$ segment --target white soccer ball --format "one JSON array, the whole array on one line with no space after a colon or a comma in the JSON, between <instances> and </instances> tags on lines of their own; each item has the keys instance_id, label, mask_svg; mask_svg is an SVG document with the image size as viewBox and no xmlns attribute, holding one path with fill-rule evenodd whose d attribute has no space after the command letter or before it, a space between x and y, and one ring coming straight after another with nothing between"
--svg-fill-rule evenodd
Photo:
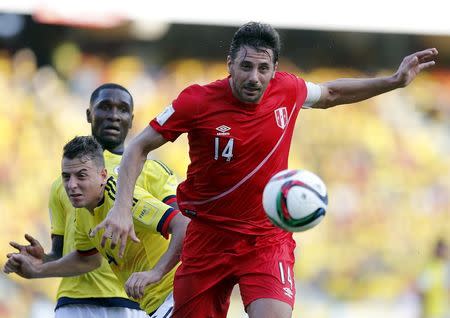
<instances>
[{"instance_id":1,"label":"white soccer ball","mask_svg":"<svg viewBox=\"0 0 450 318\"><path fill-rule=\"evenodd\" d=\"M269 219L277 226L291 232L298 232L305 231L317 225L325 217L328 201L327 189L323 181L316 175L310 171L302 170L291 170L287 169L279 172L272 177L265 187L263 194L263 207Z\"/></svg>"}]
</instances>

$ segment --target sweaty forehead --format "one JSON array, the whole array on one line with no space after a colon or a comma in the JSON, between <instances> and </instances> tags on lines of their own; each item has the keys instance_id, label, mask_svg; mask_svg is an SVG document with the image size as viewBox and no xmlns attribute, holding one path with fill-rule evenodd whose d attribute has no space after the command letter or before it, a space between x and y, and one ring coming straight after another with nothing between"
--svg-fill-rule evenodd
<instances>
[{"instance_id":1,"label":"sweaty forehead","mask_svg":"<svg viewBox=\"0 0 450 318\"><path fill-rule=\"evenodd\" d=\"M236 56L235 60L240 62L245 61L250 61L258 63L272 63L273 61L273 53L272 49L262 47L260 48L255 48L248 46L242 46L239 50Z\"/></svg>"},{"instance_id":2,"label":"sweaty forehead","mask_svg":"<svg viewBox=\"0 0 450 318\"><path fill-rule=\"evenodd\" d=\"M132 101L130 95L126 92L120 89L114 88L106 88L99 91L98 96L94 99L93 105L94 104L95 105L101 103L102 101L106 101L119 104L127 104L131 106Z\"/></svg>"}]
</instances>

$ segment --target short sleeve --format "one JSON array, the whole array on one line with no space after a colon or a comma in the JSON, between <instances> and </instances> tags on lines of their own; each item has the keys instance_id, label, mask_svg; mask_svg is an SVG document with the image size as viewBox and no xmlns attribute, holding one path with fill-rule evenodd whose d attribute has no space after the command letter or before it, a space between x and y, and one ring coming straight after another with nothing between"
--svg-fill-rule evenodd
<instances>
[{"instance_id":1,"label":"short sleeve","mask_svg":"<svg viewBox=\"0 0 450 318\"><path fill-rule=\"evenodd\" d=\"M181 134L189 131L195 123L195 119L198 113L199 105L198 100L200 85L192 85L181 92L180 95L155 118L150 122L150 126L163 136L166 140L175 141Z\"/></svg>"},{"instance_id":2,"label":"short sleeve","mask_svg":"<svg viewBox=\"0 0 450 318\"><path fill-rule=\"evenodd\" d=\"M84 213L89 213L80 209L75 211L76 215L75 227L74 236L75 246L76 250L83 254L94 254L90 252L96 251L95 245L89 237L90 226L87 220L90 218L85 215L81 215Z\"/></svg>"},{"instance_id":3,"label":"short sleeve","mask_svg":"<svg viewBox=\"0 0 450 318\"><path fill-rule=\"evenodd\" d=\"M133 198L134 202L132 210L135 226L153 233L158 233L167 238L168 236L168 228L171 220L179 211L158 200L143 190L136 188Z\"/></svg>"},{"instance_id":4,"label":"short sleeve","mask_svg":"<svg viewBox=\"0 0 450 318\"><path fill-rule=\"evenodd\" d=\"M65 191L62 187L61 177L54 182L51 187L49 201L48 205L50 218L51 228L51 234L58 235L65 235L66 212L64 207L63 200L62 196L65 195Z\"/></svg>"},{"instance_id":5,"label":"short sleeve","mask_svg":"<svg viewBox=\"0 0 450 318\"><path fill-rule=\"evenodd\" d=\"M178 183L177 179L172 170L164 163L158 160L148 160L144 167L143 172L145 176L145 183L144 188L157 199L167 204L169 204L176 201L176 191Z\"/></svg>"},{"instance_id":6,"label":"short sleeve","mask_svg":"<svg viewBox=\"0 0 450 318\"><path fill-rule=\"evenodd\" d=\"M296 85L297 89L296 102L298 106L300 106L304 107L305 100L307 99L307 95L308 91L307 92L307 87L306 83L302 78L295 76Z\"/></svg>"},{"instance_id":7,"label":"short sleeve","mask_svg":"<svg viewBox=\"0 0 450 318\"><path fill-rule=\"evenodd\" d=\"M305 81L301 78L294 74L289 73L285 72L276 72L275 80L277 80L277 86L279 90L279 94L284 94L288 100L294 104L300 109L304 104L307 97L307 87Z\"/></svg>"}]
</instances>

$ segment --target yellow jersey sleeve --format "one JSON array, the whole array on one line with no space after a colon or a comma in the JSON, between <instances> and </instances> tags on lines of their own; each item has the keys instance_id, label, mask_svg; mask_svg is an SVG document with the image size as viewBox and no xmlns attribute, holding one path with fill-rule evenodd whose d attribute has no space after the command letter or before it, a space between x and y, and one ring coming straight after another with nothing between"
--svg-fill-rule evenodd
<instances>
[{"instance_id":1,"label":"yellow jersey sleeve","mask_svg":"<svg viewBox=\"0 0 450 318\"><path fill-rule=\"evenodd\" d=\"M49 209L51 228L51 234L58 235L65 235L66 219L66 212L64 208L63 203L61 200L61 191L65 192L62 183L61 178L57 178L59 179L55 180L51 187L49 201L48 205Z\"/></svg>"},{"instance_id":2,"label":"yellow jersey sleeve","mask_svg":"<svg viewBox=\"0 0 450 318\"><path fill-rule=\"evenodd\" d=\"M75 234L74 233L75 244L76 250L84 254L93 251L97 252L95 245L89 237L89 233L91 229L91 224L89 221L89 215L82 215L85 213L90 213L84 209L76 209Z\"/></svg>"},{"instance_id":3,"label":"yellow jersey sleeve","mask_svg":"<svg viewBox=\"0 0 450 318\"><path fill-rule=\"evenodd\" d=\"M176 202L176 190L178 183L177 178L169 167L162 162L157 160L146 160L142 171L137 180L136 185L144 189L156 198L168 204ZM104 151L105 164L108 171L109 175L117 179L120 166L121 156L108 151Z\"/></svg>"},{"instance_id":4,"label":"yellow jersey sleeve","mask_svg":"<svg viewBox=\"0 0 450 318\"><path fill-rule=\"evenodd\" d=\"M145 189L150 193L157 199L167 204L171 204L171 203L176 201L176 191L178 183L177 178L169 167L162 162L158 160L147 160L144 166L142 174L143 177L142 182L144 184L137 184L141 187Z\"/></svg>"},{"instance_id":5,"label":"yellow jersey sleeve","mask_svg":"<svg viewBox=\"0 0 450 318\"><path fill-rule=\"evenodd\" d=\"M160 201L143 189L136 187L134 193L132 212L135 226L142 230L149 231L153 233L158 233L168 239L168 228L171 220L179 211Z\"/></svg>"}]
</instances>

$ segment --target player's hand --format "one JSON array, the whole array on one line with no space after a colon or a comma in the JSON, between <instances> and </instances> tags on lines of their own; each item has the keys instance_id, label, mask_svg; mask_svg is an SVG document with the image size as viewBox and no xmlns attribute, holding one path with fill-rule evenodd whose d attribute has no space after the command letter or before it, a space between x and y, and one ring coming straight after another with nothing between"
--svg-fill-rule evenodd
<instances>
[{"instance_id":1,"label":"player's hand","mask_svg":"<svg viewBox=\"0 0 450 318\"><path fill-rule=\"evenodd\" d=\"M140 272L136 272L131 275L127 281L125 285L125 290L128 296L135 299L139 299L143 297L145 288L149 285L160 281L163 276L161 273L155 270L149 270L151 271Z\"/></svg>"},{"instance_id":2,"label":"player's hand","mask_svg":"<svg viewBox=\"0 0 450 318\"><path fill-rule=\"evenodd\" d=\"M110 246L113 250L119 242L120 244L119 257L123 257L128 237L130 237L133 242L139 243L140 241L135 234L132 216L129 211L121 211L118 207L113 206L104 220L99 224L91 231L90 236L93 237L102 229L104 230L101 240L101 246L104 247L108 239L111 239L111 243Z\"/></svg>"},{"instance_id":3,"label":"player's hand","mask_svg":"<svg viewBox=\"0 0 450 318\"><path fill-rule=\"evenodd\" d=\"M435 59L438 54L437 48L431 48L421 51L417 52L405 57L399 67L395 75L398 81L400 87L404 87L408 85L421 71L434 65L435 65Z\"/></svg>"},{"instance_id":4,"label":"player's hand","mask_svg":"<svg viewBox=\"0 0 450 318\"><path fill-rule=\"evenodd\" d=\"M42 261L29 255L25 255L17 253L11 253L7 255L8 259L5 265L3 270L6 274L13 273L13 272L24 278L34 278L38 277L39 268L42 263Z\"/></svg>"},{"instance_id":5,"label":"player's hand","mask_svg":"<svg viewBox=\"0 0 450 318\"><path fill-rule=\"evenodd\" d=\"M22 245L18 243L13 241L9 243L10 245L18 250L20 254L26 255L30 255L37 259L43 260L45 255L44 249L43 248L38 240L34 239L31 235L27 234L25 234L25 239L31 244L29 245Z\"/></svg>"},{"instance_id":6,"label":"player's hand","mask_svg":"<svg viewBox=\"0 0 450 318\"><path fill-rule=\"evenodd\" d=\"M12 273L18 272L20 269L20 263L18 263L13 257L12 259L12 255L17 254L19 253L10 253L8 254L7 255L8 259L4 266L3 271L3 272L7 274Z\"/></svg>"}]
</instances>

